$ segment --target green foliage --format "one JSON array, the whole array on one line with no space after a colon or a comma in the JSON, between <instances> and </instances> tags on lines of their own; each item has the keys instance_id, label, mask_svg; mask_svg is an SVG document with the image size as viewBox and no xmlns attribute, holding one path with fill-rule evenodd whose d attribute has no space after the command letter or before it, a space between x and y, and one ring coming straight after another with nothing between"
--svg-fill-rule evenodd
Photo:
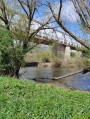
<instances>
[{"instance_id":1,"label":"green foliage","mask_svg":"<svg viewBox=\"0 0 90 119\"><path fill-rule=\"evenodd\" d=\"M26 80L24 81L19 80L11 78L1 77L0 78L0 119L89 119L90 117L90 93L81 91L57 89L56 87L52 86L48 86L31 82Z\"/></svg>"},{"instance_id":2,"label":"green foliage","mask_svg":"<svg viewBox=\"0 0 90 119\"><path fill-rule=\"evenodd\" d=\"M21 65L22 60L23 56L22 52L22 48L17 45L17 47L14 43L14 40L12 35L11 32L6 29L2 29L1 31L0 29L0 75L8 75L13 76L17 69L19 69L19 68Z\"/></svg>"},{"instance_id":3,"label":"green foliage","mask_svg":"<svg viewBox=\"0 0 90 119\"><path fill-rule=\"evenodd\" d=\"M10 53L12 50L12 45L11 45L13 41L11 33L5 29L6 30L0 30L0 71L3 71L7 69L7 68L11 68L11 62L10 64L11 60L12 55L11 57Z\"/></svg>"},{"instance_id":4,"label":"green foliage","mask_svg":"<svg viewBox=\"0 0 90 119\"><path fill-rule=\"evenodd\" d=\"M54 40L52 44L49 46L53 46L51 47L54 48L56 44L56 40Z\"/></svg>"},{"instance_id":5,"label":"green foliage","mask_svg":"<svg viewBox=\"0 0 90 119\"><path fill-rule=\"evenodd\" d=\"M83 48L82 51L83 56L89 58L90 58L90 50L89 50L85 48Z\"/></svg>"},{"instance_id":6,"label":"green foliage","mask_svg":"<svg viewBox=\"0 0 90 119\"><path fill-rule=\"evenodd\" d=\"M85 66L90 66L90 60L86 59L84 61Z\"/></svg>"},{"instance_id":7,"label":"green foliage","mask_svg":"<svg viewBox=\"0 0 90 119\"><path fill-rule=\"evenodd\" d=\"M76 53L72 52L70 52L71 59L72 57L73 59L76 55Z\"/></svg>"},{"instance_id":8,"label":"green foliage","mask_svg":"<svg viewBox=\"0 0 90 119\"><path fill-rule=\"evenodd\" d=\"M46 51L41 51L38 56L38 59L42 61L43 62L50 62L50 61L52 57L52 52L48 50Z\"/></svg>"}]
</instances>

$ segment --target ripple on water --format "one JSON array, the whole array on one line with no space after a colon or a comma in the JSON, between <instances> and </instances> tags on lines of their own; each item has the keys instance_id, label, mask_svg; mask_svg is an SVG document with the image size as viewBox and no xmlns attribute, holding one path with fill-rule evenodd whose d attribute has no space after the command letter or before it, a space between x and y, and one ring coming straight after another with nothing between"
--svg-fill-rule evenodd
<instances>
[{"instance_id":1,"label":"ripple on water","mask_svg":"<svg viewBox=\"0 0 90 119\"><path fill-rule=\"evenodd\" d=\"M20 77L20 79L27 79L32 80L30 79L38 78L39 83L40 82L47 83L51 83L55 85L61 86L62 83L64 85L65 84L73 88L77 89L86 90L90 91L90 77L89 73L84 74L80 73L76 75L71 76L66 78L55 81L53 81L49 79L46 78L49 77L59 77L67 74L72 72L76 72L76 70L74 69L66 69L56 68L46 67L42 68L34 67L25 67L27 68L22 68L20 69L20 73L24 72L25 71L26 71L23 76ZM45 79L40 79L41 77L45 77Z\"/></svg>"}]
</instances>

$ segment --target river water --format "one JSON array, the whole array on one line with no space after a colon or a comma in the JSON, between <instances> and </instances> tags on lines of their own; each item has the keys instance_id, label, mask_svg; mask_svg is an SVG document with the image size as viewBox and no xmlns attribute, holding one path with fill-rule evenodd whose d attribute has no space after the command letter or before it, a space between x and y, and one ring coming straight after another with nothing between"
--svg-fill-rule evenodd
<instances>
[{"instance_id":1,"label":"river water","mask_svg":"<svg viewBox=\"0 0 90 119\"><path fill-rule=\"evenodd\" d=\"M65 78L57 80L46 79L48 78L46 77L58 77L66 75L66 74L78 71L78 69L72 68L68 69L70 68L66 69L68 68L64 69L66 68L56 68L46 67L42 68L36 67L27 67L25 68L21 68L20 70L20 74L24 72L26 72L19 78L22 79L27 79L31 80L35 78L37 78L37 82L47 83L48 84L52 84L58 87L63 88L67 88L68 86L74 88L74 89L85 90L90 91L90 73L88 73L84 74L80 73L76 75L75 75ZM45 79L40 79L41 77L45 77Z\"/></svg>"}]
</instances>

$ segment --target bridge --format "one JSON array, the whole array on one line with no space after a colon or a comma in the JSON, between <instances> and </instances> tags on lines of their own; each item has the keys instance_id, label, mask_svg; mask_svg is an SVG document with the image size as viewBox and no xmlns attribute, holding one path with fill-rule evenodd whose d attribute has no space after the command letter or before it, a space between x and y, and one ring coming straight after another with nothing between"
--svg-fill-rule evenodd
<instances>
[{"instance_id":1,"label":"bridge","mask_svg":"<svg viewBox=\"0 0 90 119\"><path fill-rule=\"evenodd\" d=\"M66 33L58 30L56 29L50 29L48 30L42 30L39 32L37 34L34 38L32 42L34 42L38 44L51 45L49 44L55 43L55 46L53 52L56 57L58 54L64 53L65 54L65 58L69 59L70 57L70 52L76 51L77 49L76 50L77 47L81 48L83 46L75 40ZM42 24L41 23L35 20L34 22L38 24ZM52 27L48 26L46 26L50 28Z\"/></svg>"},{"instance_id":2,"label":"bridge","mask_svg":"<svg viewBox=\"0 0 90 119\"><path fill-rule=\"evenodd\" d=\"M70 57L70 53L72 50L76 50L77 47L81 48L82 46L81 44L76 41L66 33L62 31L56 30L58 29L53 29L53 27L51 27L47 25L48 26L43 27L45 28L44 30L40 30L35 36L31 42L34 42L38 44L51 45L49 44L55 43L55 46L53 51L55 55L56 56L61 53L64 53L66 58L70 59L68 58ZM36 24L37 27L43 24L43 23L40 22L36 20L33 20L32 26L32 31L36 30L34 28L33 30L33 26L35 26ZM17 26L18 25L14 23L13 25L13 22L11 27L13 28L13 26Z\"/></svg>"},{"instance_id":3,"label":"bridge","mask_svg":"<svg viewBox=\"0 0 90 119\"><path fill-rule=\"evenodd\" d=\"M37 42L39 44L44 44L48 45L54 42L58 43L56 44L61 44L67 46L69 46L73 48L77 47L81 48L83 46L71 37L71 36L64 32L60 31L56 29L53 29L53 27L48 26L44 27L50 30L49 31L47 30L41 30L40 33L39 31L35 37L35 42ZM38 24L36 25L42 25L42 23L37 21L38 20L33 20L33 26L35 22L36 23Z\"/></svg>"}]
</instances>

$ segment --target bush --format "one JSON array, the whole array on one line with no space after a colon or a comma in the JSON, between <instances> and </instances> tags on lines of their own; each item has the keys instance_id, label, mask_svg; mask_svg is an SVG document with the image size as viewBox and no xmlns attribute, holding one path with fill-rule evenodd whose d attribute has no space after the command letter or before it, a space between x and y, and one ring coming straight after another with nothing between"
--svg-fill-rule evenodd
<instances>
[{"instance_id":1,"label":"bush","mask_svg":"<svg viewBox=\"0 0 90 119\"><path fill-rule=\"evenodd\" d=\"M40 60L45 63L46 62L50 62L52 58L52 52L48 50L47 51L43 51L39 53L38 58Z\"/></svg>"},{"instance_id":2,"label":"bush","mask_svg":"<svg viewBox=\"0 0 90 119\"><path fill-rule=\"evenodd\" d=\"M89 66L90 68L90 60L86 59L84 61L85 66Z\"/></svg>"},{"instance_id":3,"label":"bush","mask_svg":"<svg viewBox=\"0 0 90 119\"><path fill-rule=\"evenodd\" d=\"M89 50L85 48L83 48L82 51L83 56L89 58L90 58L90 50Z\"/></svg>"},{"instance_id":4,"label":"bush","mask_svg":"<svg viewBox=\"0 0 90 119\"><path fill-rule=\"evenodd\" d=\"M11 53L13 48L12 45L13 39L11 34L8 30L4 29L6 30L0 30L0 73L5 72L3 73L8 74L9 69L11 68L12 70L12 63L11 65L12 60L11 62L12 57L12 53Z\"/></svg>"},{"instance_id":5,"label":"bush","mask_svg":"<svg viewBox=\"0 0 90 119\"><path fill-rule=\"evenodd\" d=\"M6 75L15 76L21 65L23 57L22 52L22 48L17 45L17 47L15 43L14 45L14 40L12 35L10 31L6 29L2 29L4 30L0 30L0 75Z\"/></svg>"},{"instance_id":6,"label":"bush","mask_svg":"<svg viewBox=\"0 0 90 119\"><path fill-rule=\"evenodd\" d=\"M74 58L76 55L76 53L72 52L70 54L71 58Z\"/></svg>"},{"instance_id":7,"label":"bush","mask_svg":"<svg viewBox=\"0 0 90 119\"><path fill-rule=\"evenodd\" d=\"M53 66L56 67L61 67L62 63L62 60L60 58L56 57L54 57L53 60Z\"/></svg>"}]
</instances>

